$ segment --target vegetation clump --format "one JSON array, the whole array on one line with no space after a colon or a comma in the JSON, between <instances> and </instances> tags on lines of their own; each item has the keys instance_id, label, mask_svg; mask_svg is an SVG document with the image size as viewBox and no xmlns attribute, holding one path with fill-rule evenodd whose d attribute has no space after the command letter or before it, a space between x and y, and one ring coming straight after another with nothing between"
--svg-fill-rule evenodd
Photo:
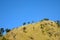
<instances>
[{"instance_id":1,"label":"vegetation clump","mask_svg":"<svg viewBox=\"0 0 60 40\"><path fill-rule=\"evenodd\" d=\"M9 40L4 37L2 39L3 40Z\"/></svg>"},{"instance_id":2,"label":"vegetation clump","mask_svg":"<svg viewBox=\"0 0 60 40\"><path fill-rule=\"evenodd\" d=\"M26 25L25 21L23 24L24 25Z\"/></svg>"},{"instance_id":3,"label":"vegetation clump","mask_svg":"<svg viewBox=\"0 0 60 40\"><path fill-rule=\"evenodd\" d=\"M28 37L32 40L35 38L32 37Z\"/></svg>"},{"instance_id":4,"label":"vegetation clump","mask_svg":"<svg viewBox=\"0 0 60 40\"><path fill-rule=\"evenodd\" d=\"M49 19L47 18L43 18L45 19L41 20L41 22L45 20L45 21L49 21Z\"/></svg>"},{"instance_id":5,"label":"vegetation clump","mask_svg":"<svg viewBox=\"0 0 60 40\"><path fill-rule=\"evenodd\" d=\"M58 26L59 28L60 26L60 21L58 19L56 22Z\"/></svg>"},{"instance_id":6,"label":"vegetation clump","mask_svg":"<svg viewBox=\"0 0 60 40\"><path fill-rule=\"evenodd\" d=\"M26 32L26 27L23 27L23 32L27 33Z\"/></svg>"},{"instance_id":7,"label":"vegetation clump","mask_svg":"<svg viewBox=\"0 0 60 40\"><path fill-rule=\"evenodd\" d=\"M11 30L7 28L6 31L6 32L10 32Z\"/></svg>"},{"instance_id":8,"label":"vegetation clump","mask_svg":"<svg viewBox=\"0 0 60 40\"><path fill-rule=\"evenodd\" d=\"M11 31L11 30L7 28L7 29L4 30L4 28L0 28L0 36L1 38L4 34L5 31L6 33L10 31Z\"/></svg>"},{"instance_id":9,"label":"vegetation clump","mask_svg":"<svg viewBox=\"0 0 60 40\"><path fill-rule=\"evenodd\" d=\"M4 30L4 28L0 28L0 37L3 36Z\"/></svg>"},{"instance_id":10,"label":"vegetation clump","mask_svg":"<svg viewBox=\"0 0 60 40\"><path fill-rule=\"evenodd\" d=\"M47 18L42 19L48 21L50 19Z\"/></svg>"}]
</instances>

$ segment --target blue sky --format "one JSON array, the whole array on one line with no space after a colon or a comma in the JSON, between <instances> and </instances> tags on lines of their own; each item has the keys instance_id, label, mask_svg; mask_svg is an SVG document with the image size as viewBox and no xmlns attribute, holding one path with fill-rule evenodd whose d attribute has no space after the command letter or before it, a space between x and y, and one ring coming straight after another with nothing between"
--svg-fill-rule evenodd
<instances>
[{"instance_id":1,"label":"blue sky","mask_svg":"<svg viewBox=\"0 0 60 40\"><path fill-rule=\"evenodd\" d=\"M0 27L9 28L11 29L12 28L20 26L24 23L22 22L27 22L30 21L28 22L35 21L36 22L44 18L48 18L52 20L60 20L60 0L0 0Z\"/></svg>"}]
</instances>

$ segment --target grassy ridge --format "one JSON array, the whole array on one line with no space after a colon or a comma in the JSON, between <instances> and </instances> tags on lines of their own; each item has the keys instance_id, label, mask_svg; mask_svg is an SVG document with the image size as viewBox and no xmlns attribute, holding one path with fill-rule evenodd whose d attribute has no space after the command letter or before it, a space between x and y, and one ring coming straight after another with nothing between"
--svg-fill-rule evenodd
<instances>
[{"instance_id":1,"label":"grassy ridge","mask_svg":"<svg viewBox=\"0 0 60 40\"><path fill-rule=\"evenodd\" d=\"M25 25L15 29L11 31L4 36L5 40L60 40L60 26L58 27L57 23L53 21L47 20L43 20L43 21L32 24ZM3 39L3 38L2 37L2 39Z\"/></svg>"}]
</instances>

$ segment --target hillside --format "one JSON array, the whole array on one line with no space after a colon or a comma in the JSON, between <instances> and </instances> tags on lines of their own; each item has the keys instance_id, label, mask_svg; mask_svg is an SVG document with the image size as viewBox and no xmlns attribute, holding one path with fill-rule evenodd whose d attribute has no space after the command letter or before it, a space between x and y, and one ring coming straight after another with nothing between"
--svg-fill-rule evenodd
<instances>
[{"instance_id":1,"label":"hillside","mask_svg":"<svg viewBox=\"0 0 60 40\"><path fill-rule=\"evenodd\" d=\"M60 40L60 26L59 28L57 24L56 23L56 22L49 20L45 20L35 23L21 26L18 28L16 28L11 31L4 36L5 40Z\"/></svg>"}]
</instances>

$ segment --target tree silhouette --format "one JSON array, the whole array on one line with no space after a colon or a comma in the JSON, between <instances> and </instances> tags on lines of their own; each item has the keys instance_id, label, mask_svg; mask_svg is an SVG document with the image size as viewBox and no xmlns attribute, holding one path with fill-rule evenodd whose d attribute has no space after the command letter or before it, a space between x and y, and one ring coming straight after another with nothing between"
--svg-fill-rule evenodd
<instances>
[{"instance_id":1,"label":"tree silhouette","mask_svg":"<svg viewBox=\"0 0 60 40\"><path fill-rule=\"evenodd\" d=\"M7 28L5 31L6 31L6 33L11 31L11 30Z\"/></svg>"},{"instance_id":2,"label":"tree silhouette","mask_svg":"<svg viewBox=\"0 0 60 40\"><path fill-rule=\"evenodd\" d=\"M27 23L30 24L30 22Z\"/></svg>"},{"instance_id":3,"label":"tree silhouette","mask_svg":"<svg viewBox=\"0 0 60 40\"><path fill-rule=\"evenodd\" d=\"M34 23L34 21L31 22Z\"/></svg>"},{"instance_id":4,"label":"tree silhouette","mask_svg":"<svg viewBox=\"0 0 60 40\"><path fill-rule=\"evenodd\" d=\"M24 21L23 25L27 24L25 23Z\"/></svg>"},{"instance_id":5,"label":"tree silhouette","mask_svg":"<svg viewBox=\"0 0 60 40\"><path fill-rule=\"evenodd\" d=\"M58 19L56 22L59 28L60 24L60 21Z\"/></svg>"},{"instance_id":6,"label":"tree silhouette","mask_svg":"<svg viewBox=\"0 0 60 40\"><path fill-rule=\"evenodd\" d=\"M49 19L48 18L44 18L44 20L48 21Z\"/></svg>"},{"instance_id":7,"label":"tree silhouette","mask_svg":"<svg viewBox=\"0 0 60 40\"><path fill-rule=\"evenodd\" d=\"M0 36L3 36L4 30L4 28L0 28Z\"/></svg>"}]
</instances>

